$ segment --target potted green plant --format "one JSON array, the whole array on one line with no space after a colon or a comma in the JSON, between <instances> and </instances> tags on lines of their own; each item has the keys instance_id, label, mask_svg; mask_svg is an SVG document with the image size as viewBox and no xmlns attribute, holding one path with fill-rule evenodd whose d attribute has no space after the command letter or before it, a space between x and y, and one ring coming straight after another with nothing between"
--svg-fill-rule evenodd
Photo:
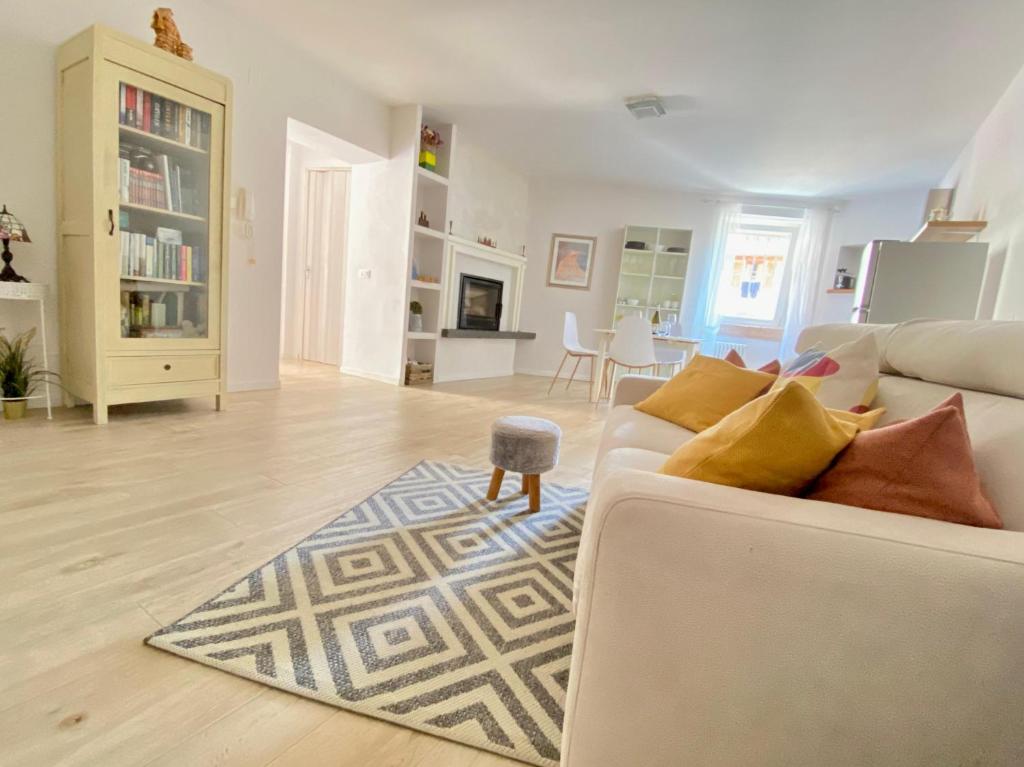
<instances>
[{"instance_id":1,"label":"potted green plant","mask_svg":"<svg viewBox=\"0 0 1024 767\"><path fill-rule=\"evenodd\" d=\"M28 399L39 384L57 375L39 367L27 356L28 348L36 332L34 328L11 339L0 333L0 395L3 399L3 412L5 420L19 419L25 415Z\"/></svg>"},{"instance_id":2,"label":"potted green plant","mask_svg":"<svg viewBox=\"0 0 1024 767\"><path fill-rule=\"evenodd\" d=\"M423 309L421 304L417 301L410 302L409 332L422 332L423 328L423 322L422 317Z\"/></svg>"}]
</instances>

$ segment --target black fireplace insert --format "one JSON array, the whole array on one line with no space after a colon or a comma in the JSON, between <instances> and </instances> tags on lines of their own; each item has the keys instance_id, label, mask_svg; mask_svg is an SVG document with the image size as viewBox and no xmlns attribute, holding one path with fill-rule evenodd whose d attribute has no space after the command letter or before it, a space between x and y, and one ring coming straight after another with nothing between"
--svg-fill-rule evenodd
<instances>
[{"instance_id":1,"label":"black fireplace insert","mask_svg":"<svg viewBox=\"0 0 1024 767\"><path fill-rule=\"evenodd\" d=\"M499 331L502 309L501 301L503 286L502 281L465 274L461 274L458 322L458 329Z\"/></svg>"}]
</instances>

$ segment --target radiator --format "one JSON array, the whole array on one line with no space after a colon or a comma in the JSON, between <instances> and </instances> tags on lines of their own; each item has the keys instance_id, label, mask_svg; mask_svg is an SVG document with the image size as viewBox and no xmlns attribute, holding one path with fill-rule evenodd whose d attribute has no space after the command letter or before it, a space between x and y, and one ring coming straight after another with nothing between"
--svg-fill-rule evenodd
<instances>
[{"instance_id":1,"label":"radiator","mask_svg":"<svg viewBox=\"0 0 1024 767\"><path fill-rule=\"evenodd\" d=\"M722 341L716 341L714 348L714 357L723 358L728 354L730 350L737 352L742 357L748 344Z\"/></svg>"}]
</instances>

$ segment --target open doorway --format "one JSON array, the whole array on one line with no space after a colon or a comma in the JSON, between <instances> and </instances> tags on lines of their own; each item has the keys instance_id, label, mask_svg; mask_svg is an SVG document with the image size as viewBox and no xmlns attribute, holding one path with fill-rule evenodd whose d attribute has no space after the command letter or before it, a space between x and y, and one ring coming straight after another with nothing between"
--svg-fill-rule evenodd
<instances>
[{"instance_id":1,"label":"open doorway","mask_svg":"<svg viewBox=\"0 0 1024 767\"><path fill-rule=\"evenodd\" d=\"M382 160L378 156L305 124L289 119L286 165L282 288L281 351L282 363L339 366L342 358L348 252L351 227L350 214L354 186L351 181L353 169Z\"/></svg>"}]
</instances>

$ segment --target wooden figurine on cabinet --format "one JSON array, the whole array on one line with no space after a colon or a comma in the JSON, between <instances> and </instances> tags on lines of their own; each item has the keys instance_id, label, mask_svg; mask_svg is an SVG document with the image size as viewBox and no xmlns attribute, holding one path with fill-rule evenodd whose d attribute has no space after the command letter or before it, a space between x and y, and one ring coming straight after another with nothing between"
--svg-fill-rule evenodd
<instances>
[{"instance_id":1,"label":"wooden figurine on cabinet","mask_svg":"<svg viewBox=\"0 0 1024 767\"><path fill-rule=\"evenodd\" d=\"M162 49L189 61L193 61L193 51L191 47L182 41L179 31L173 17L173 10L165 7L155 9L150 27L156 32L155 47Z\"/></svg>"}]
</instances>

